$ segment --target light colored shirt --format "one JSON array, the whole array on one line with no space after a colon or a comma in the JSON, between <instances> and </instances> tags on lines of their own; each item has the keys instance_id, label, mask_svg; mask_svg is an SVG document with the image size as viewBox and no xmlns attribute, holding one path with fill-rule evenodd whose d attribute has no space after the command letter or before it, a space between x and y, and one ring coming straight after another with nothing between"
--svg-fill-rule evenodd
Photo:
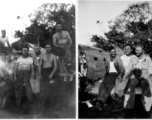
<instances>
[{"instance_id":1,"label":"light colored shirt","mask_svg":"<svg viewBox=\"0 0 152 120\"><path fill-rule=\"evenodd\" d=\"M110 69L109 73L116 72L117 74L117 71L114 65L114 61L110 61Z\"/></svg>"},{"instance_id":2,"label":"light colored shirt","mask_svg":"<svg viewBox=\"0 0 152 120\"><path fill-rule=\"evenodd\" d=\"M125 75L126 76L124 80L126 81L128 79L127 75L128 77L130 73L133 69L138 68L140 68L142 71L142 76L145 77L147 76L149 78L146 78L148 81L150 85L150 89L152 93L152 79L150 75L152 74L152 62L150 57L145 55L144 55L142 59L140 60L139 61L138 57L133 57L130 61L126 70ZM150 97L148 97L144 96L144 102L146 103L144 103L146 111L149 111L152 105L152 96ZM142 93L141 88L136 88L135 92L136 94L140 94Z\"/></svg>"},{"instance_id":3,"label":"light colored shirt","mask_svg":"<svg viewBox=\"0 0 152 120\"><path fill-rule=\"evenodd\" d=\"M87 73L87 68L85 69L83 68L81 72L85 77Z\"/></svg>"},{"instance_id":4,"label":"light colored shirt","mask_svg":"<svg viewBox=\"0 0 152 120\"><path fill-rule=\"evenodd\" d=\"M129 56L125 55L122 55L121 58L124 68L126 69L130 61L130 60L134 55Z\"/></svg>"},{"instance_id":5,"label":"light colored shirt","mask_svg":"<svg viewBox=\"0 0 152 120\"><path fill-rule=\"evenodd\" d=\"M33 64L33 58L31 57L23 58L21 55L17 60L16 62L19 64L18 69L19 70L30 70L31 68L31 64Z\"/></svg>"},{"instance_id":6,"label":"light colored shirt","mask_svg":"<svg viewBox=\"0 0 152 120\"><path fill-rule=\"evenodd\" d=\"M84 54L79 56L79 60L81 64L86 63L86 58Z\"/></svg>"},{"instance_id":7,"label":"light colored shirt","mask_svg":"<svg viewBox=\"0 0 152 120\"><path fill-rule=\"evenodd\" d=\"M5 47L6 42L8 41L8 37L6 36L3 38L1 35L0 37L0 41Z\"/></svg>"}]
</instances>

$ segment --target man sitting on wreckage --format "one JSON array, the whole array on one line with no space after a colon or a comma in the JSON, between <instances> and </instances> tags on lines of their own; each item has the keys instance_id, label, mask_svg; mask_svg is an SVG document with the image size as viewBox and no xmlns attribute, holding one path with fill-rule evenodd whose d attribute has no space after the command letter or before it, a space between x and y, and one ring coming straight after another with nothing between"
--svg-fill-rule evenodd
<instances>
[{"instance_id":1,"label":"man sitting on wreckage","mask_svg":"<svg viewBox=\"0 0 152 120\"><path fill-rule=\"evenodd\" d=\"M140 101L144 104L143 105L144 108L139 108L140 104L138 105L135 106L137 106L139 110L137 111L142 111L142 113L143 115L145 111L142 109L145 109L147 112L147 117L149 113L152 103L151 90L152 92L152 75L151 77L152 71L152 63L151 58L147 55L144 54L143 48L141 45L137 45L135 48L135 50L136 56L134 56L131 58L129 63L125 70L124 76L122 81L117 88L116 94L117 93L121 98L125 93L125 100L124 107L130 111L129 113L127 112L128 115L134 114L135 110L134 108L136 103L135 102L135 97L138 97L138 101ZM128 93L128 97L126 96Z\"/></svg>"},{"instance_id":2,"label":"man sitting on wreckage","mask_svg":"<svg viewBox=\"0 0 152 120\"><path fill-rule=\"evenodd\" d=\"M122 76L124 71L124 69L122 61L118 55L116 54L116 50L112 45L109 50L110 52L110 59L106 61L107 74L104 79L102 83L100 84L99 91L99 97L98 95L99 100L103 102L104 103L106 103L107 99L110 98L110 95L113 99L115 96L115 94L114 94L116 90L117 87L122 80Z\"/></svg>"}]
</instances>

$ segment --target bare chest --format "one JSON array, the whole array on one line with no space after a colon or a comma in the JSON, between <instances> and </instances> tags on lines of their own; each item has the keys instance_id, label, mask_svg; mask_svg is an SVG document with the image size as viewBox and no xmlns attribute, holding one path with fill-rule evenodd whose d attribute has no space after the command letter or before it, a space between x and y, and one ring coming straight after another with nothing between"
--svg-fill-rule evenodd
<instances>
[{"instance_id":1,"label":"bare chest","mask_svg":"<svg viewBox=\"0 0 152 120\"><path fill-rule=\"evenodd\" d=\"M46 55L43 57L43 61L46 63L52 63L53 60L52 55Z\"/></svg>"},{"instance_id":2,"label":"bare chest","mask_svg":"<svg viewBox=\"0 0 152 120\"><path fill-rule=\"evenodd\" d=\"M58 40L62 39L66 39L67 38L67 34L63 32L61 33L57 33L56 36L57 41Z\"/></svg>"}]
</instances>

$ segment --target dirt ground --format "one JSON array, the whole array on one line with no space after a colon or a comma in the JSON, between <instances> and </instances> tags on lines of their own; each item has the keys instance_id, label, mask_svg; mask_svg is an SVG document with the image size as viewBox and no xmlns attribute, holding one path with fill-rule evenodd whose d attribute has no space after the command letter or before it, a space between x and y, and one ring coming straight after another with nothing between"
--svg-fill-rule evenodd
<instances>
[{"instance_id":1,"label":"dirt ground","mask_svg":"<svg viewBox=\"0 0 152 120\"><path fill-rule=\"evenodd\" d=\"M76 114L75 99L76 94L75 93L76 88L75 87L75 78L71 83L70 81L64 82L63 83L63 78L59 77L55 79L55 83L51 84L49 84L46 88L48 92L47 93L47 102L45 105L44 111L38 116L34 116L31 105L28 104L26 97L21 107L20 108L16 107L15 100L14 98L11 98L7 105L5 109L0 109L0 118L21 118L19 119L26 118L75 118Z\"/></svg>"},{"instance_id":2,"label":"dirt ground","mask_svg":"<svg viewBox=\"0 0 152 120\"><path fill-rule=\"evenodd\" d=\"M78 107L79 112L78 115L79 113L79 118L84 119L121 119L125 117L124 114L123 104L124 98L118 98L114 100L110 97L109 97L106 103L107 103L106 106L102 104L101 105L102 110L100 111L96 109L92 108L88 108L88 107L85 103L79 102L79 109ZM140 119L147 118L152 118L152 110L147 114L144 109L142 105L142 100L140 95L139 95L135 97L135 101L134 108L135 109L129 110L127 117L126 115L126 118L134 119L136 118ZM83 100L81 99L82 97L84 101L84 98L88 98L89 100L89 97L84 95L84 94L79 93L79 101ZM95 105L93 102L92 104L95 106Z\"/></svg>"}]
</instances>

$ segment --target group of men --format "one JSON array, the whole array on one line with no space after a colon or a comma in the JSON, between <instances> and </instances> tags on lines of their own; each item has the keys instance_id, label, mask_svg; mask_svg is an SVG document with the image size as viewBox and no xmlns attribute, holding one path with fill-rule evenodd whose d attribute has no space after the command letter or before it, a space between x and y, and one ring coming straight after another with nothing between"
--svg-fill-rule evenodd
<instances>
[{"instance_id":1,"label":"group of men","mask_svg":"<svg viewBox=\"0 0 152 120\"><path fill-rule=\"evenodd\" d=\"M152 63L151 59L148 54L145 54L144 49L142 45L136 45L135 48L135 54L133 54L133 48L130 44L126 44L124 48L124 52L125 54L121 56L121 57L117 55L115 47L111 46L110 49L110 57L107 61L106 67L107 69L107 73L103 81L100 85L99 90L99 100L103 102L104 103L106 103L109 97L115 99L124 97L124 113L123 117L126 118L135 118L133 117L140 118L150 118L151 113L152 99L152 76L151 78L152 72Z\"/></svg>"},{"instance_id":2,"label":"group of men","mask_svg":"<svg viewBox=\"0 0 152 120\"><path fill-rule=\"evenodd\" d=\"M57 22L56 27L56 31L57 31L53 36L53 45L49 42L45 44L45 51L43 54L39 45L34 45L34 52L30 53L29 52L29 48L31 47L26 41L24 36L20 39L22 39L18 44L20 45L18 45L20 49L18 50L12 49L11 52L13 53L5 53L5 57L2 59L6 66L8 66L10 71L13 71L9 74L8 69L5 69L5 73L8 73L7 76L12 76L11 78L7 79L12 85L9 84L4 84L9 86L11 87L4 87L8 89L3 90L2 96L4 99L3 98L1 102L2 106L2 109L5 105L6 100L4 96L6 96L10 91L12 87L13 86L15 89L16 105L20 107L22 99L23 93L23 89L25 88L26 95L28 99L29 103L32 103L38 99L44 98L45 93L48 92L46 88L48 85L54 83L55 81L54 75L57 70L58 63L60 64L61 60L67 70L72 63L70 48L72 44L72 40L71 39L70 34L62 29L62 24L59 22ZM9 45L8 37L5 36L6 32L4 29L2 32L2 37L0 37L0 39L1 51L4 47L7 42L9 49L10 47L10 43ZM57 55L56 52L57 48L61 48L62 51L57 50ZM60 53L62 54L60 57ZM56 49L53 48L56 47ZM6 78L5 81L6 83Z\"/></svg>"}]
</instances>

